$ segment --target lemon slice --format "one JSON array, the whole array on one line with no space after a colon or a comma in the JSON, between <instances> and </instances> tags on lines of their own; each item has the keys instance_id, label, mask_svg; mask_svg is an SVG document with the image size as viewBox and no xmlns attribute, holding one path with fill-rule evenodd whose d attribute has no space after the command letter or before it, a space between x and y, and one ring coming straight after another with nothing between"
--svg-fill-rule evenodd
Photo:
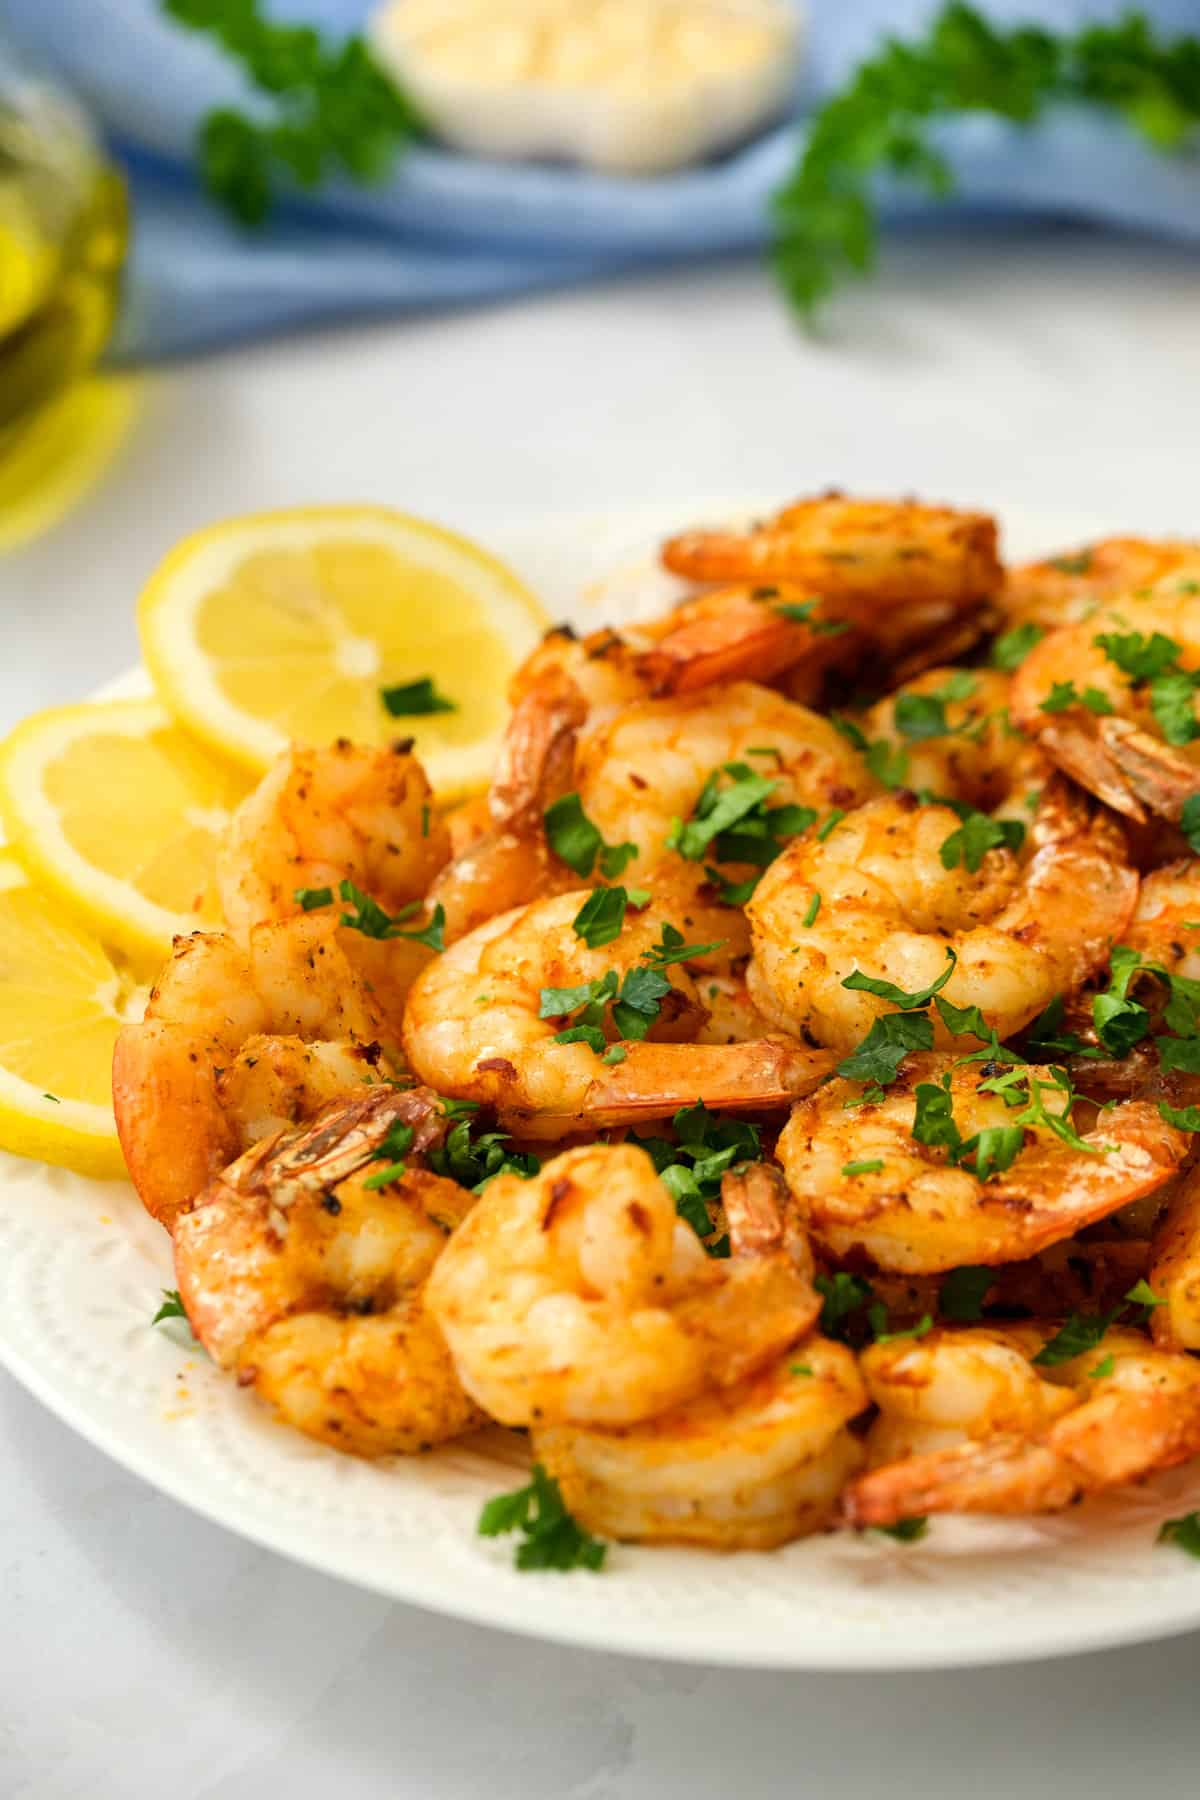
<instances>
[{"instance_id":1,"label":"lemon slice","mask_svg":"<svg viewBox=\"0 0 1200 1800\"><path fill-rule=\"evenodd\" d=\"M170 953L172 936L220 921L212 877L216 850L231 813L250 785L242 771L215 757L177 726L156 700L58 707L30 716L0 746L0 816L11 844L35 876L101 937L138 961L160 963Z\"/></svg>"},{"instance_id":2,"label":"lemon slice","mask_svg":"<svg viewBox=\"0 0 1200 1800\"><path fill-rule=\"evenodd\" d=\"M341 736L373 745L411 734L434 787L450 798L488 780L506 714L505 682L548 623L535 599L505 567L475 545L425 521L375 507L321 507L254 515L225 522L185 539L154 573L139 603L143 654L163 701L180 721L215 748L260 773L291 740L322 744ZM451 710L388 712L381 691L426 681Z\"/></svg>"},{"instance_id":3,"label":"lemon slice","mask_svg":"<svg viewBox=\"0 0 1200 1800\"><path fill-rule=\"evenodd\" d=\"M64 1165L94 1176L119 1176L125 1172L111 1107L111 1067L114 1039L123 1021L140 1016L144 999L90 934L81 929L67 912L37 889L16 859L0 853L0 1149Z\"/></svg>"}]
</instances>

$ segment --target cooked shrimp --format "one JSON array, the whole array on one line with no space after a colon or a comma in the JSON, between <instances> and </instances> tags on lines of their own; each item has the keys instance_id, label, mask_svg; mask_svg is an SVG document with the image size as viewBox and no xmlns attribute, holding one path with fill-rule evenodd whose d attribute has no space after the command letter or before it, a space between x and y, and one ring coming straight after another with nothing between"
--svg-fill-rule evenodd
<instances>
[{"instance_id":1,"label":"cooked shrimp","mask_svg":"<svg viewBox=\"0 0 1200 1800\"><path fill-rule=\"evenodd\" d=\"M1074 988L1103 961L1128 922L1137 899L1137 875L1126 866L1119 831L1103 818L1090 819L1058 782L1043 792L1029 837L1036 848L1027 862L1008 847L988 849L972 872L963 849L953 867L946 867L961 822L952 810L903 793L870 802L851 813L828 836L796 838L765 873L749 905L754 952L747 979L752 998L765 1017L810 1041L849 1051L889 1007L889 1001L844 984L858 972L916 993L945 974L950 950L957 960L941 995L956 1007L979 1006L989 1027L1006 1037L1028 1023L1059 993ZM939 1043L951 1041L939 1018L934 1021Z\"/></svg>"},{"instance_id":2,"label":"cooked shrimp","mask_svg":"<svg viewBox=\"0 0 1200 1800\"><path fill-rule=\"evenodd\" d=\"M550 696L569 685L593 723L642 698L689 693L733 680L769 681L801 665L817 677L833 665L853 657L859 640L845 609L825 602L805 589L781 585L734 585L690 597L660 616L623 627L620 634L608 627L579 638L565 627L552 631L516 673L510 691L515 713L532 694Z\"/></svg>"},{"instance_id":3,"label":"cooked shrimp","mask_svg":"<svg viewBox=\"0 0 1200 1800\"><path fill-rule=\"evenodd\" d=\"M844 1483L861 1466L862 1450L847 1425L868 1402L851 1351L826 1339L811 1337L738 1386L711 1392L640 1424L623 1427L557 1425L533 1430L533 1452L557 1481L570 1512L586 1529L611 1537L644 1542L677 1542L725 1550L771 1548L827 1526Z\"/></svg>"},{"instance_id":4,"label":"cooked shrimp","mask_svg":"<svg viewBox=\"0 0 1200 1800\"><path fill-rule=\"evenodd\" d=\"M1012 694L1013 720L1039 743L1052 760L1117 811L1141 823L1151 814L1177 822L1187 800L1200 791L1200 727L1188 678L1200 665L1200 580L1188 580L1181 591L1153 591L1142 597L1130 596L1081 623L1060 628L1037 645L1014 676ZM1144 665L1159 672L1159 680L1133 679L1111 656L1101 640L1129 642L1139 636L1144 650L1163 648L1163 662ZM1169 700L1171 741L1167 741L1162 720L1164 697Z\"/></svg>"},{"instance_id":5,"label":"cooked shrimp","mask_svg":"<svg viewBox=\"0 0 1200 1800\"><path fill-rule=\"evenodd\" d=\"M402 743L384 750L355 745L344 739L325 749L293 748L283 753L234 815L217 863L217 885L224 914L232 933L242 941L256 923L293 917L305 910L300 895L326 890L335 905L341 880L349 880L391 914L399 914L421 901L450 854L449 832L434 808L432 792L419 762ZM398 1018L412 980L431 954L427 948L411 940L374 938L349 929L342 936L342 948L386 1009Z\"/></svg>"},{"instance_id":6,"label":"cooked shrimp","mask_svg":"<svg viewBox=\"0 0 1200 1800\"><path fill-rule=\"evenodd\" d=\"M396 1168L386 1141L412 1114L412 1096L381 1088L325 1109L315 1120L258 1143L223 1172L175 1224L175 1263L180 1295L195 1334L216 1362L271 1403L286 1423L337 1448L365 1456L418 1451L467 1431L480 1418L456 1378L445 1344L423 1304L424 1284L455 1225L468 1213L474 1197L454 1182L420 1169L399 1169L381 1186L376 1179Z\"/></svg>"},{"instance_id":7,"label":"cooked shrimp","mask_svg":"<svg viewBox=\"0 0 1200 1800\"><path fill-rule=\"evenodd\" d=\"M1188 857L1176 860L1148 874L1141 883L1137 906L1122 940L1148 961L1153 961L1171 972L1189 979L1200 979L1200 858Z\"/></svg>"},{"instance_id":8,"label":"cooked shrimp","mask_svg":"<svg viewBox=\"0 0 1200 1800\"><path fill-rule=\"evenodd\" d=\"M1048 759L1009 722L1010 676L996 670L964 670L941 665L897 689L870 709L861 726L871 743L884 742L898 766L898 783L914 791L959 800L987 813L1029 822L1051 769Z\"/></svg>"},{"instance_id":9,"label":"cooked shrimp","mask_svg":"<svg viewBox=\"0 0 1200 1800\"><path fill-rule=\"evenodd\" d=\"M561 1013L544 1017L547 990L579 990L569 1010L585 1004L588 986L610 974L624 981L647 968L646 956L663 932L663 914L652 907L628 915L617 940L593 950L572 929L587 892L578 891L535 903L492 920L450 947L417 979L405 1014L404 1049L418 1077L442 1093L495 1106L503 1125L532 1137L558 1137L583 1129L664 1117L699 1098L712 1107L757 1109L781 1104L814 1086L831 1068L831 1057L779 1039L716 1045L693 1041L707 1022L706 1006L687 966L675 962L661 972L667 984L648 1041L620 1038L620 1014L606 1006L602 1031L623 1054L606 1061L585 1042L556 1042L569 1017L567 998Z\"/></svg>"},{"instance_id":10,"label":"cooked shrimp","mask_svg":"<svg viewBox=\"0 0 1200 1800\"><path fill-rule=\"evenodd\" d=\"M174 952L151 994L143 1021L121 1028L114 1050L113 1097L118 1133L132 1180L146 1209L166 1225L248 1144L366 1082L376 1081L388 1065L384 1046L396 1035L346 957L334 915L313 913L305 917L254 927L244 948L223 934L198 933L176 939Z\"/></svg>"},{"instance_id":11,"label":"cooked shrimp","mask_svg":"<svg viewBox=\"0 0 1200 1800\"><path fill-rule=\"evenodd\" d=\"M555 1156L532 1180L503 1174L492 1181L442 1254L428 1284L427 1297L467 1392L496 1420L513 1425L570 1423L629 1425L683 1404L710 1386L731 1387L754 1374L810 1329L820 1309L806 1242L783 1218L773 1178L764 1166L751 1181L726 1181L723 1192L733 1254L726 1260L710 1258L692 1228L677 1216L674 1202L645 1151L629 1143L580 1147Z\"/></svg>"},{"instance_id":12,"label":"cooked shrimp","mask_svg":"<svg viewBox=\"0 0 1200 1800\"><path fill-rule=\"evenodd\" d=\"M688 820L707 785L732 762L770 785L764 804L808 807L825 816L833 808L849 810L880 790L855 751L825 718L761 686L741 681L681 697L645 701L624 708L582 737L576 754L575 779L585 811L609 843L634 843L638 853L625 874L632 881L644 876L665 858L673 822ZM714 851L698 852L698 860L712 860Z\"/></svg>"},{"instance_id":13,"label":"cooked shrimp","mask_svg":"<svg viewBox=\"0 0 1200 1800\"><path fill-rule=\"evenodd\" d=\"M862 501L831 494L794 503L773 518L744 532L717 529L688 532L667 541L662 550L663 563L675 573L700 582L788 582L868 623L871 641L892 652L932 635L958 615L973 610L1002 585L994 520L984 515L908 502Z\"/></svg>"},{"instance_id":14,"label":"cooked shrimp","mask_svg":"<svg viewBox=\"0 0 1200 1800\"><path fill-rule=\"evenodd\" d=\"M1180 1176L1153 1241L1148 1279L1152 1290L1163 1303L1154 1309L1151 1321L1152 1336L1162 1348L1193 1351L1200 1350L1200 1165L1194 1164Z\"/></svg>"},{"instance_id":15,"label":"cooked shrimp","mask_svg":"<svg viewBox=\"0 0 1200 1800\"><path fill-rule=\"evenodd\" d=\"M1180 581L1200 572L1200 542L1114 537L1009 569L999 601L1007 629L1027 622L1049 630L1088 620L1102 606L1174 577Z\"/></svg>"},{"instance_id":16,"label":"cooked shrimp","mask_svg":"<svg viewBox=\"0 0 1200 1800\"><path fill-rule=\"evenodd\" d=\"M961 1064L950 1054L912 1055L883 1097L846 1108L864 1093L858 1084L836 1079L795 1107L776 1149L806 1228L820 1245L839 1259L866 1257L884 1269L916 1274L1025 1259L1163 1185L1182 1164L1189 1148L1188 1134L1166 1124L1151 1101L1127 1100L1104 1114L1097 1130L1082 1134L1083 1149L1071 1146L1043 1122L1024 1119L1025 1100L1038 1097L1046 1114L1065 1115L1069 1096L1041 1068L1004 1065L1003 1075L1025 1083L1017 1109L983 1085L985 1064ZM914 1140L919 1085L948 1093L954 1123L963 1144L985 1130L1024 1124L1024 1143L1005 1172L982 1181L970 1168L950 1164L947 1149Z\"/></svg>"},{"instance_id":17,"label":"cooked shrimp","mask_svg":"<svg viewBox=\"0 0 1200 1800\"><path fill-rule=\"evenodd\" d=\"M1176 1465L1200 1453L1200 1364L1188 1356L1152 1348L1142 1333L1114 1328L1092 1350L1044 1370L1047 1381L1063 1384L1078 1403L1050 1424L1001 1429L976 1441L918 1455L874 1469L852 1481L842 1498L847 1521L859 1527L889 1525L902 1518L949 1512L1024 1514L1062 1509L1082 1497Z\"/></svg>"},{"instance_id":18,"label":"cooked shrimp","mask_svg":"<svg viewBox=\"0 0 1200 1800\"><path fill-rule=\"evenodd\" d=\"M870 1399L880 1410L866 1438L868 1461L872 1467L947 1448L1004 1430L1032 1436L1076 1404L1070 1392L1044 1378L1031 1361L1046 1337L1037 1327L1015 1325L1003 1327L937 1328L920 1338L906 1337L871 1345L860 1354L860 1368Z\"/></svg>"}]
</instances>

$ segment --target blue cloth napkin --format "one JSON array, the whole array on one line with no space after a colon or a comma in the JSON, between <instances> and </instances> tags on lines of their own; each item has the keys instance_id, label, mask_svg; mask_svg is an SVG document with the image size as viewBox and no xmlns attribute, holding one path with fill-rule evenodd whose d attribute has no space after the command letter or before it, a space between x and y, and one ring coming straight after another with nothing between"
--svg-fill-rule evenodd
<instances>
[{"instance_id":1,"label":"blue cloth napkin","mask_svg":"<svg viewBox=\"0 0 1200 1800\"><path fill-rule=\"evenodd\" d=\"M669 177L625 180L561 167L496 163L422 145L400 159L385 186L366 189L339 182L304 204L282 208L266 232L250 235L228 224L197 189L190 153L196 125L210 106L247 101L237 69L211 43L163 18L156 0L0 0L0 27L88 102L131 171L136 224L128 294L115 351L141 359L195 349L308 320L471 302L705 253L756 248L767 240L767 197L788 171L803 137L805 115L876 47L881 34L916 31L936 8L935 0L810 0L809 46L793 116L731 156ZM1030 131L978 116L943 126L940 137L960 176L959 207L1018 215L1070 216L1200 241L1200 150L1161 157L1126 129L1088 112L1065 109ZM1036 19L1059 30L1121 15L1128 0L980 0L997 21ZM369 0L271 0L274 14L344 32L358 28ZM1144 8L1167 32L1200 31L1200 0L1143 0ZM924 210L912 197L884 190L884 207L892 216Z\"/></svg>"}]
</instances>

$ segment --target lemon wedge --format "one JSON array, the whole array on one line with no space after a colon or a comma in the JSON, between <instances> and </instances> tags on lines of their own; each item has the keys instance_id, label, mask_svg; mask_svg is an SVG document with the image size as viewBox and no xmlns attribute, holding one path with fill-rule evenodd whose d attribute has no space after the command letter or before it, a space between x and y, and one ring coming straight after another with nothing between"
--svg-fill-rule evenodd
<instances>
[{"instance_id":1,"label":"lemon wedge","mask_svg":"<svg viewBox=\"0 0 1200 1800\"><path fill-rule=\"evenodd\" d=\"M0 854L0 1149L66 1166L92 1176L119 1176L125 1172L111 1107L111 1066L114 1040L123 1021L139 1017L145 999L99 945L65 910L37 889L15 857Z\"/></svg>"},{"instance_id":2,"label":"lemon wedge","mask_svg":"<svg viewBox=\"0 0 1200 1800\"><path fill-rule=\"evenodd\" d=\"M373 745L411 734L433 785L447 798L473 790L488 779L506 715L505 682L548 623L536 601L511 572L476 545L434 525L381 507L308 507L229 520L183 540L154 573L139 601L143 655L164 704L206 743L259 773L293 740L321 745L342 736ZM396 690L390 711L383 691Z\"/></svg>"},{"instance_id":3,"label":"lemon wedge","mask_svg":"<svg viewBox=\"0 0 1200 1800\"><path fill-rule=\"evenodd\" d=\"M68 706L40 712L23 721L0 746L0 812L9 841L33 874L85 924L140 964L158 964L169 954L173 935L220 921L212 877L216 850L234 807L249 788L247 776L181 731L157 702L149 700Z\"/></svg>"}]
</instances>

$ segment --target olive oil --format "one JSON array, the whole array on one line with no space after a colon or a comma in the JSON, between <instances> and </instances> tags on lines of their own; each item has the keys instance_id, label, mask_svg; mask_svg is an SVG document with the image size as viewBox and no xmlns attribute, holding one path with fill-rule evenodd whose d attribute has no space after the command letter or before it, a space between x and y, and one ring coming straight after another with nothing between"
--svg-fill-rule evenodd
<instances>
[{"instance_id":1,"label":"olive oil","mask_svg":"<svg viewBox=\"0 0 1200 1800\"><path fill-rule=\"evenodd\" d=\"M52 399L94 363L109 336L115 314L128 238L127 195L120 175L104 160L83 114L63 94L10 71L0 56L0 451Z\"/></svg>"}]
</instances>

